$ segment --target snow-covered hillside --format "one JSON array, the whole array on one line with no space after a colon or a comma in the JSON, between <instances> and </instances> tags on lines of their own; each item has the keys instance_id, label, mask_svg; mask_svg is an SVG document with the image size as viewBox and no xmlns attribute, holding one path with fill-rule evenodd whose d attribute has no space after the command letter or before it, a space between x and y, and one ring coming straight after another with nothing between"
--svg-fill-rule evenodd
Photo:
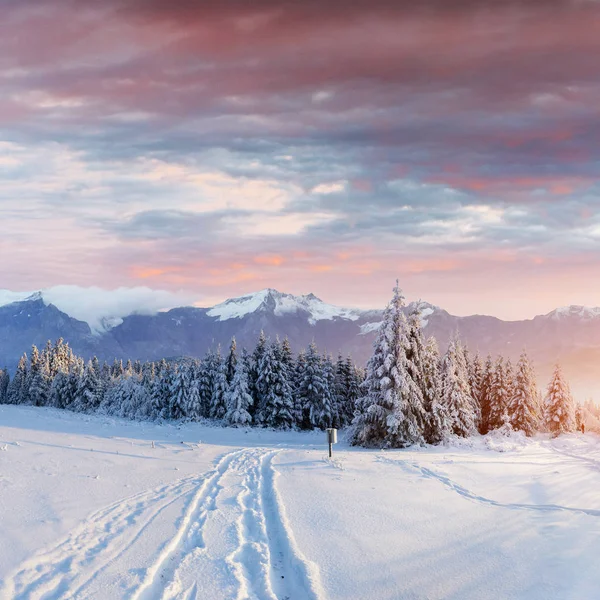
<instances>
[{"instance_id":1,"label":"snow-covered hillside","mask_svg":"<svg viewBox=\"0 0 600 600\"><path fill-rule=\"evenodd\" d=\"M322 434L237 430L191 424L168 425L142 424L35 408L0 406L0 599L117 598L320 600L423 598L436 599L588 599L597 597L600 573L596 567L600 548L600 437L572 435L557 439L475 438L462 447L416 449L403 451L367 451L338 444L333 461L327 459Z\"/></svg>"}]
</instances>

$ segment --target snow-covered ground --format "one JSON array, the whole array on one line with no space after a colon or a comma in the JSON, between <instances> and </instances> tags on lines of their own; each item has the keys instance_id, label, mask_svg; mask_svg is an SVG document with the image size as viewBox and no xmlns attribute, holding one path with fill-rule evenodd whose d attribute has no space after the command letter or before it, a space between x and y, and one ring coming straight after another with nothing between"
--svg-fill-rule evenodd
<instances>
[{"instance_id":1,"label":"snow-covered ground","mask_svg":"<svg viewBox=\"0 0 600 600\"><path fill-rule=\"evenodd\" d=\"M156 425L77 415L48 409L2 406L0 410L0 598L175 599L415 599L422 598L487 599L592 599L600 596L600 437L573 435L553 440L479 438L461 447L420 449L404 451L367 451L338 444L333 461L327 460L322 433L293 433L228 429L198 425Z\"/></svg>"}]
</instances>

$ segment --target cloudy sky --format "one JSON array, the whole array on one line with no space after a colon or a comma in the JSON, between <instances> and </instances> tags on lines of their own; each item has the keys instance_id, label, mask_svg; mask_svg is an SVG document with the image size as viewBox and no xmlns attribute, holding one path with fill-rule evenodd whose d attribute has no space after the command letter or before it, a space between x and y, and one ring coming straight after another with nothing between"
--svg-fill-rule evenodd
<instances>
[{"instance_id":1,"label":"cloudy sky","mask_svg":"<svg viewBox=\"0 0 600 600\"><path fill-rule=\"evenodd\" d=\"M421 297L457 314L488 313L507 318L528 317L568 303L600 305L600 5L594 1L541 0L297 1L107 0L95 3L82 0L1 0L0 9L0 289L25 290L61 285L150 288L191 295L204 305L269 286L293 293L313 292L331 303L378 308L388 299L396 276L410 299Z\"/></svg>"}]
</instances>

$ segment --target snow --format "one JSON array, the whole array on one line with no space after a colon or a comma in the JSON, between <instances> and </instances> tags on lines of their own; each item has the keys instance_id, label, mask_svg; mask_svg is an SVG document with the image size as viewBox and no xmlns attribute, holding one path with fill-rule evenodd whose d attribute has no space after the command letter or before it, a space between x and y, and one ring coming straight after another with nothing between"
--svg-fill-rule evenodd
<instances>
[{"instance_id":1,"label":"snow","mask_svg":"<svg viewBox=\"0 0 600 600\"><path fill-rule=\"evenodd\" d=\"M411 302L407 307L407 312L409 313L416 309L418 309L420 315L422 328L425 328L429 322L427 318L436 312L440 310L437 306L421 301Z\"/></svg>"},{"instance_id":2,"label":"snow","mask_svg":"<svg viewBox=\"0 0 600 600\"><path fill-rule=\"evenodd\" d=\"M360 335L365 335L374 331L377 331L380 327L382 325L382 321L378 321L380 322L373 322L364 324L360 326Z\"/></svg>"},{"instance_id":3,"label":"snow","mask_svg":"<svg viewBox=\"0 0 600 600\"><path fill-rule=\"evenodd\" d=\"M450 446L383 451L349 448L341 439L329 461L322 434L222 428L198 424L149 424L29 407L0 406L0 599L74 598L131 599L168 598L353 600L410 598L479 599L583 599L596 597L600 579L596 561L600 548L600 436L572 434L554 439L496 435L451 442Z\"/></svg>"},{"instance_id":4,"label":"snow","mask_svg":"<svg viewBox=\"0 0 600 600\"><path fill-rule=\"evenodd\" d=\"M321 320L331 320L339 318L355 321L360 317L361 311L353 309L338 307L325 303L312 294L298 296L282 293L272 289L265 289L258 292L237 298L227 300L206 312L208 316L217 318L221 321L237 318L242 318L261 309L272 308L274 315L279 316L301 312L308 313L308 321L312 325Z\"/></svg>"},{"instance_id":5,"label":"snow","mask_svg":"<svg viewBox=\"0 0 600 600\"><path fill-rule=\"evenodd\" d=\"M211 317L218 317L219 321L223 321L235 318L241 318L258 310L268 296L269 290L266 289L259 292L233 299L229 299L222 303L215 306L206 313Z\"/></svg>"},{"instance_id":6,"label":"snow","mask_svg":"<svg viewBox=\"0 0 600 600\"><path fill-rule=\"evenodd\" d=\"M561 307L547 314L546 317L558 320L571 317L575 317L584 320L591 320L600 317L600 307L589 307L578 305L571 305L569 306Z\"/></svg>"}]
</instances>

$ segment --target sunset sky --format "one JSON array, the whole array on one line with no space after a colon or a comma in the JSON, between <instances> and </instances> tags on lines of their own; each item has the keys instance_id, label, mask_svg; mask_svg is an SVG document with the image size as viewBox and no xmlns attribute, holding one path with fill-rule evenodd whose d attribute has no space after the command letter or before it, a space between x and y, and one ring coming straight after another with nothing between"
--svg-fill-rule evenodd
<instances>
[{"instance_id":1,"label":"sunset sky","mask_svg":"<svg viewBox=\"0 0 600 600\"><path fill-rule=\"evenodd\" d=\"M397 276L409 299L423 298L457 314L488 313L504 318L530 317L565 304L600 305L600 3L594 1L414 0L193 1L135 0L72 1L2 0L0 10L0 289L28 290L65 284L106 288L144 286L195 298L202 306L269 286L291 293L314 293L330 303L377 308L387 301Z\"/></svg>"}]
</instances>

